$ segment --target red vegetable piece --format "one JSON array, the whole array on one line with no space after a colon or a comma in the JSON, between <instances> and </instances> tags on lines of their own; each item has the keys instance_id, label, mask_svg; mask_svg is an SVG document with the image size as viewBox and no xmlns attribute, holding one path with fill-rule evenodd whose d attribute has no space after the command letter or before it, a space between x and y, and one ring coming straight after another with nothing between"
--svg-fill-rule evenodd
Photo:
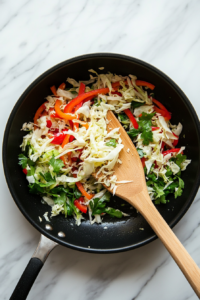
<instances>
[{"instance_id":1,"label":"red vegetable piece","mask_svg":"<svg viewBox=\"0 0 200 300\"><path fill-rule=\"evenodd\" d=\"M84 84L81 82L80 84L79 91L78 95L80 95L84 93L85 91L85 84Z\"/></svg>"},{"instance_id":2,"label":"red vegetable piece","mask_svg":"<svg viewBox=\"0 0 200 300\"><path fill-rule=\"evenodd\" d=\"M86 213L87 213L87 206L84 205L79 202L83 202L84 201L84 197L80 197L80 198L75 200L74 203L74 204L81 212Z\"/></svg>"},{"instance_id":3,"label":"red vegetable piece","mask_svg":"<svg viewBox=\"0 0 200 300\"><path fill-rule=\"evenodd\" d=\"M116 92L111 92L111 94L118 94L116 95L121 96L123 95L119 92L114 91Z\"/></svg>"},{"instance_id":4,"label":"red vegetable piece","mask_svg":"<svg viewBox=\"0 0 200 300\"><path fill-rule=\"evenodd\" d=\"M28 172L26 168L25 168L22 170L25 175L27 175Z\"/></svg>"},{"instance_id":5,"label":"red vegetable piece","mask_svg":"<svg viewBox=\"0 0 200 300\"><path fill-rule=\"evenodd\" d=\"M48 128L51 128L52 124L51 120L47 120L46 125Z\"/></svg>"},{"instance_id":6,"label":"red vegetable piece","mask_svg":"<svg viewBox=\"0 0 200 300\"><path fill-rule=\"evenodd\" d=\"M133 125L135 129L138 129L139 126L135 118L130 110L131 109L125 109L124 112L129 118Z\"/></svg>"},{"instance_id":7,"label":"red vegetable piece","mask_svg":"<svg viewBox=\"0 0 200 300\"><path fill-rule=\"evenodd\" d=\"M52 92L56 97L57 95L56 87L55 86L51 86L50 88Z\"/></svg>"},{"instance_id":8,"label":"red vegetable piece","mask_svg":"<svg viewBox=\"0 0 200 300\"><path fill-rule=\"evenodd\" d=\"M180 148L173 148L175 149L170 149L162 152L162 153L164 156L171 153L178 153L180 150ZM183 153L182 151L181 153Z\"/></svg>"},{"instance_id":9,"label":"red vegetable piece","mask_svg":"<svg viewBox=\"0 0 200 300\"><path fill-rule=\"evenodd\" d=\"M136 80L136 82L135 82L137 86L143 86L147 87L152 90L154 90L155 86L152 84L148 82L140 80Z\"/></svg>"},{"instance_id":10,"label":"red vegetable piece","mask_svg":"<svg viewBox=\"0 0 200 300\"><path fill-rule=\"evenodd\" d=\"M69 139L69 142L72 142L75 138L72 134Z\"/></svg>"},{"instance_id":11,"label":"red vegetable piece","mask_svg":"<svg viewBox=\"0 0 200 300\"><path fill-rule=\"evenodd\" d=\"M57 133L54 135L54 139L50 142L53 144L58 144L58 145L62 144L63 141L66 135L67 134L61 133Z\"/></svg>"},{"instance_id":12,"label":"red vegetable piece","mask_svg":"<svg viewBox=\"0 0 200 300\"><path fill-rule=\"evenodd\" d=\"M160 128L158 127L152 127L152 131L158 130Z\"/></svg>"},{"instance_id":13,"label":"red vegetable piece","mask_svg":"<svg viewBox=\"0 0 200 300\"><path fill-rule=\"evenodd\" d=\"M64 84L63 82L61 85L60 83L59 89L60 89L64 90L66 86L65 82Z\"/></svg>"},{"instance_id":14,"label":"red vegetable piece","mask_svg":"<svg viewBox=\"0 0 200 300\"><path fill-rule=\"evenodd\" d=\"M75 162L79 159L77 157L73 157L70 159L74 162Z\"/></svg>"}]
</instances>

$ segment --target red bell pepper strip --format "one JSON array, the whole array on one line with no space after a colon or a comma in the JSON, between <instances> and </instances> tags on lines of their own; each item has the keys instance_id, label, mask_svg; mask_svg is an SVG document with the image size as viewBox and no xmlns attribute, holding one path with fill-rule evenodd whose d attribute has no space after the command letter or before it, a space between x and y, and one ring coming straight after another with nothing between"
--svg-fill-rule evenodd
<instances>
[{"instance_id":1,"label":"red bell pepper strip","mask_svg":"<svg viewBox=\"0 0 200 300\"><path fill-rule=\"evenodd\" d=\"M145 160L147 160L143 157L142 156L141 161L143 168L145 167Z\"/></svg>"},{"instance_id":2,"label":"red bell pepper strip","mask_svg":"<svg viewBox=\"0 0 200 300\"><path fill-rule=\"evenodd\" d=\"M51 120L47 120L46 122L46 126L49 128L51 128L52 124Z\"/></svg>"},{"instance_id":3,"label":"red bell pepper strip","mask_svg":"<svg viewBox=\"0 0 200 300\"><path fill-rule=\"evenodd\" d=\"M154 90L155 87L156 86L148 82L140 80L136 80L135 82L137 86L143 86L147 87L152 90Z\"/></svg>"},{"instance_id":4,"label":"red bell pepper strip","mask_svg":"<svg viewBox=\"0 0 200 300\"><path fill-rule=\"evenodd\" d=\"M72 142L75 138L73 135L70 135L69 142Z\"/></svg>"},{"instance_id":5,"label":"red bell pepper strip","mask_svg":"<svg viewBox=\"0 0 200 300\"><path fill-rule=\"evenodd\" d=\"M25 175L27 175L28 172L26 168L25 168L22 170Z\"/></svg>"},{"instance_id":6,"label":"red bell pepper strip","mask_svg":"<svg viewBox=\"0 0 200 300\"><path fill-rule=\"evenodd\" d=\"M153 131L160 129L160 127L151 127L152 128L152 132Z\"/></svg>"},{"instance_id":7,"label":"red bell pepper strip","mask_svg":"<svg viewBox=\"0 0 200 300\"><path fill-rule=\"evenodd\" d=\"M87 213L87 206L79 202L84 202L84 197L80 197L80 198L75 200L74 203L74 204L81 212L86 213Z\"/></svg>"},{"instance_id":8,"label":"red bell pepper strip","mask_svg":"<svg viewBox=\"0 0 200 300\"><path fill-rule=\"evenodd\" d=\"M115 94L119 96L123 96L122 95L120 92L114 91L116 92L111 92L111 94Z\"/></svg>"},{"instance_id":9,"label":"red bell pepper strip","mask_svg":"<svg viewBox=\"0 0 200 300\"><path fill-rule=\"evenodd\" d=\"M56 97L57 95L57 93L55 85L53 86L50 87L50 88L52 92Z\"/></svg>"},{"instance_id":10,"label":"red bell pepper strip","mask_svg":"<svg viewBox=\"0 0 200 300\"><path fill-rule=\"evenodd\" d=\"M165 112L165 116L169 121L171 118L171 113L166 109L164 105L157 100L153 98L152 99L153 103L155 103L161 110ZM155 105L154 108L155 110Z\"/></svg>"},{"instance_id":11,"label":"red bell pepper strip","mask_svg":"<svg viewBox=\"0 0 200 300\"><path fill-rule=\"evenodd\" d=\"M160 151L161 149L161 154L164 150L165 144L163 141L161 144L161 148Z\"/></svg>"},{"instance_id":12,"label":"red bell pepper strip","mask_svg":"<svg viewBox=\"0 0 200 300\"><path fill-rule=\"evenodd\" d=\"M152 97L152 101L161 109L168 112L168 111L162 103L157 100L153 98Z\"/></svg>"},{"instance_id":13,"label":"red bell pepper strip","mask_svg":"<svg viewBox=\"0 0 200 300\"><path fill-rule=\"evenodd\" d=\"M57 128L53 129L52 129L47 132L53 134L59 133L59 129Z\"/></svg>"},{"instance_id":14,"label":"red bell pepper strip","mask_svg":"<svg viewBox=\"0 0 200 300\"><path fill-rule=\"evenodd\" d=\"M62 131L61 133L57 133L54 135L54 139L50 142L53 144L61 145L63 142L66 136L66 133L65 135Z\"/></svg>"},{"instance_id":15,"label":"red bell pepper strip","mask_svg":"<svg viewBox=\"0 0 200 300\"><path fill-rule=\"evenodd\" d=\"M164 110L157 108L159 107L154 106L154 110L158 113L160 113L165 119L166 120L170 120L171 118L171 114Z\"/></svg>"},{"instance_id":16,"label":"red bell pepper strip","mask_svg":"<svg viewBox=\"0 0 200 300\"><path fill-rule=\"evenodd\" d=\"M76 119L76 115L69 113L65 113L61 111L60 107L62 103L62 101L57 99L55 105L55 110L59 117L68 121L69 120L71 120ZM71 103L73 100L70 102Z\"/></svg>"},{"instance_id":17,"label":"red bell pepper strip","mask_svg":"<svg viewBox=\"0 0 200 300\"><path fill-rule=\"evenodd\" d=\"M103 88L95 90L94 90L83 94L78 96L69 102L69 103L65 108L64 112L67 113L71 113L74 107L78 105L81 102L87 98L92 96L93 97L99 94L107 94L109 92L109 88Z\"/></svg>"},{"instance_id":18,"label":"red bell pepper strip","mask_svg":"<svg viewBox=\"0 0 200 300\"><path fill-rule=\"evenodd\" d=\"M162 153L165 157L167 154L174 153L178 153L180 150L180 148L173 148L175 149L170 149L162 152Z\"/></svg>"},{"instance_id":19,"label":"red bell pepper strip","mask_svg":"<svg viewBox=\"0 0 200 300\"><path fill-rule=\"evenodd\" d=\"M66 85L67 84L63 83L59 86L59 90L60 89L64 90L66 86Z\"/></svg>"},{"instance_id":20,"label":"red bell pepper strip","mask_svg":"<svg viewBox=\"0 0 200 300\"><path fill-rule=\"evenodd\" d=\"M121 85L119 80L118 82L117 80L117 82L112 83L112 87L113 89L117 88ZM127 82L127 80L124 81L125 85L129 84Z\"/></svg>"},{"instance_id":21,"label":"red bell pepper strip","mask_svg":"<svg viewBox=\"0 0 200 300\"><path fill-rule=\"evenodd\" d=\"M139 126L135 118L130 110L131 109L125 109L124 112L129 118L133 125L135 129L138 129Z\"/></svg>"},{"instance_id":22,"label":"red bell pepper strip","mask_svg":"<svg viewBox=\"0 0 200 300\"><path fill-rule=\"evenodd\" d=\"M46 108L45 104L46 102L42 104L38 109L35 114L34 119L34 124L37 124L37 121L39 117L40 117L42 113ZM38 128L36 127L38 126L34 126L34 129Z\"/></svg>"},{"instance_id":23,"label":"red bell pepper strip","mask_svg":"<svg viewBox=\"0 0 200 300\"><path fill-rule=\"evenodd\" d=\"M82 95L81 94L85 93L85 84L81 82L80 85L78 95Z\"/></svg>"},{"instance_id":24,"label":"red bell pepper strip","mask_svg":"<svg viewBox=\"0 0 200 300\"><path fill-rule=\"evenodd\" d=\"M174 139L173 146L176 147L177 146L179 139L175 140ZM179 138L174 132L173 134L174 136L178 138Z\"/></svg>"}]
</instances>

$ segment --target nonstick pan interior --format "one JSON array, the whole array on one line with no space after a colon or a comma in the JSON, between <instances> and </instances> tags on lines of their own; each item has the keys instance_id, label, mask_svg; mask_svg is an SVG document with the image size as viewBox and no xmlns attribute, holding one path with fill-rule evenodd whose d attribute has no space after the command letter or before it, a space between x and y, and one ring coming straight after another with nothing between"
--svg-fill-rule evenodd
<instances>
[{"instance_id":1,"label":"nonstick pan interior","mask_svg":"<svg viewBox=\"0 0 200 300\"><path fill-rule=\"evenodd\" d=\"M52 218L50 223L53 229L50 231L45 228L47 221L40 222L38 217L43 215L46 211L50 212L51 208L41 203L41 197L29 194L26 180L21 168L18 164L18 156L24 132L20 131L23 123L31 121L37 108L44 102L44 98L51 93L50 86L55 85L57 86L69 77L74 78L78 81L89 79L89 69L93 69L100 73L109 72L124 75L134 74L140 79L148 81L155 85L155 98L161 101L172 114L172 124L176 124L180 121L183 125L183 132L180 139L180 145L186 146L185 154L193 161L188 167L186 172L183 172L183 179L185 183L185 187L183 195L175 200L172 196L168 198L171 201L165 205L160 205L156 207L171 227L177 223L187 210L191 204L196 194L200 181L200 131L198 118L191 104L187 98L177 85L164 74L152 66L134 58L116 54L97 53L77 57L63 62L47 71L34 81L21 96L13 109L8 121L5 132L3 144L3 162L6 179L13 198L21 211L31 224L35 227L43 234L55 241L65 246L84 251L104 253L123 251L139 247L155 239L156 237L153 231L141 215L136 212L129 204L116 197L112 198L112 206L130 214L130 217L119 219L104 216L102 224L96 224L90 225L88 219L82 222L81 226L76 226L73 218L66 218L62 215ZM61 231L65 233L65 237L60 238L57 234ZM105 67L103 71L98 70L99 67Z\"/></svg>"}]
</instances>

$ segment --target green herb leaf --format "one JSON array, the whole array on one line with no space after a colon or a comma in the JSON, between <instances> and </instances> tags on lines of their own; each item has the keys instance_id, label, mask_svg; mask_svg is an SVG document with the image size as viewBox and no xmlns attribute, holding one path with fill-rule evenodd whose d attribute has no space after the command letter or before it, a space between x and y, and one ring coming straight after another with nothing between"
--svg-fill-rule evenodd
<instances>
[{"instance_id":1,"label":"green herb leaf","mask_svg":"<svg viewBox=\"0 0 200 300\"><path fill-rule=\"evenodd\" d=\"M111 197L111 196L110 192L106 191L104 195L101 197L101 201L104 202L105 201L109 202Z\"/></svg>"},{"instance_id":2,"label":"green herb leaf","mask_svg":"<svg viewBox=\"0 0 200 300\"><path fill-rule=\"evenodd\" d=\"M139 128L137 129L132 128L128 133L131 138L137 137L137 135L141 133L141 137L143 140L143 144L145 145L149 145L150 142L153 142L153 137L152 128L152 124L151 120L155 113L149 114L143 112L141 117L140 117L138 122Z\"/></svg>"},{"instance_id":3,"label":"green herb leaf","mask_svg":"<svg viewBox=\"0 0 200 300\"><path fill-rule=\"evenodd\" d=\"M187 158L187 156L186 155L182 155L181 153L179 154L175 157L175 163L180 167L181 167L181 163L183 163Z\"/></svg>"},{"instance_id":4,"label":"green herb leaf","mask_svg":"<svg viewBox=\"0 0 200 300\"><path fill-rule=\"evenodd\" d=\"M158 198L165 194L163 190L163 187L162 187L155 183L154 186L157 196L156 194L156 198Z\"/></svg>"},{"instance_id":5,"label":"green herb leaf","mask_svg":"<svg viewBox=\"0 0 200 300\"><path fill-rule=\"evenodd\" d=\"M130 124L130 120L125 113L122 113L118 114L118 119L122 124L126 125Z\"/></svg>"},{"instance_id":6,"label":"green herb leaf","mask_svg":"<svg viewBox=\"0 0 200 300\"><path fill-rule=\"evenodd\" d=\"M138 134L142 133L141 132L140 129L131 128L130 131L127 132L128 134L132 139L138 136Z\"/></svg>"},{"instance_id":7,"label":"green herb leaf","mask_svg":"<svg viewBox=\"0 0 200 300\"><path fill-rule=\"evenodd\" d=\"M30 176L34 175L35 173L35 167L34 166L30 166L30 171L29 169L27 175Z\"/></svg>"},{"instance_id":8,"label":"green herb leaf","mask_svg":"<svg viewBox=\"0 0 200 300\"><path fill-rule=\"evenodd\" d=\"M40 186L41 187L48 187L56 183L56 180L51 176L50 172L48 172L44 174L40 173L40 174L44 179L46 182L46 183L37 182Z\"/></svg>"},{"instance_id":9,"label":"green herb leaf","mask_svg":"<svg viewBox=\"0 0 200 300\"><path fill-rule=\"evenodd\" d=\"M140 118L139 117L140 121L151 121L151 120L156 113L152 113L148 114L149 113L142 112L142 116Z\"/></svg>"},{"instance_id":10,"label":"green herb leaf","mask_svg":"<svg viewBox=\"0 0 200 300\"><path fill-rule=\"evenodd\" d=\"M66 193L65 192L61 192L59 196L55 199L54 200L55 204L61 205L65 205L64 204L66 201Z\"/></svg>"},{"instance_id":11,"label":"green herb leaf","mask_svg":"<svg viewBox=\"0 0 200 300\"><path fill-rule=\"evenodd\" d=\"M59 159L55 159L54 157L52 157L49 162L49 164L53 167L53 171L56 173L58 173L60 170L64 165L63 161L62 160L58 158Z\"/></svg>"},{"instance_id":12,"label":"green herb leaf","mask_svg":"<svg viewBox=\"0 0 200 300\"><path fill-rule=\"evenodd\" d=\"M139 107L145 104L145 103L138 102L134 101L132 101L131 104L131 108L134 109Z\"/></svg>"},{"instance_id":13,"label":"green herb leaf","mask_svg":"<svg viewBox=\"0 0 200 300\"><path fill-rule=\"evenodd\" d=\"M117 145L116 139L110 139L109 142L106 143L106 146L111 146L115 148Z\"/></svg>"},{"instance_id":14,"label":"green herb leaf","mask_svg":"<svg viewBox=\"0 0 200 300\"><path fill-rule=\"evenodd\" d=\"M165 195L163 195L155 200L155 204L160 204L161 203L166 204L167 200L165 199Z\"/></svg>"},{"instance_id":15,"label":"green herb leaf","mask_svg":"<svg viewBox=\"0 0 200 300\"><path fill-rule=\"evenodd\" d=\"M152 131L143 131L141 135L141 137L143 140L143 144L145 145L149 145L150 142L153 142L153 135Z\"/></svg>"},{"instance_id":16,"label":"green herb leaf","mask_svg":"<svg viewBox=\"0 0 200 300\"><path fill-rule=\"evenodd\" d=\"M91 200L89 204L92 211L92 215L104 213L106 212L106 207L105 209L106 203L104 202L109 202L110 200L110 194L111 193L107 192L100 198L96 198L92 200Z\"/></svg>"},{"instance_id":17,"label":"green herb leaf","mask_svg":"<svg viewBox=\"0 0 200 300\"><path fill-rule=\"evenodd\" d=\"M111 216L113 217L122 218L123 215L122 212L113 208L106 208L105 212Z\"/></svg>"},{"instance_id":18,"label":"green herb leaf","mask_svg":"<svg viewBox=\"0 0 200 300\"><path fill-rule=\"evenodd\" d=\"M29 192L33 194L40 194L44 193L44 189L37 183L35 182L34 184L30 184L29 187Z\"/></svg>"},{"instance_id":19,"label":"green herb leaf","mask_svg":"<svg viewBox=\"0 0 200 300\"><path fill-rule=\"evenodd\" d=\"M32 166L30 165L35 165L35 163L24 155L25 154L19 154L18 157L19 161L19 165L21 165L23 169L27 167L27 165Z\"/></svg>"},{"instance_id":20,"label":"green herb leaf","mask_svg":"<svg viewBox=\"0 0 200 300\"><path fill-rule=\"evenodd\" d=\"M82 195L82 193L78 190L79 189L75 186L73 190L74 196L75 199L79 199Z\"/></svg>"},{"instance_id":21,"label":"green herb leaf","mask_svg":"<svg viewBox=\"0 0 200 300\"><path fill-rule=\"evenodd\" d=\"M143 158L145 154L142 149L138 148L136 148L136 149L138 153L140 158Z\"/></svg>"}]
</instances>

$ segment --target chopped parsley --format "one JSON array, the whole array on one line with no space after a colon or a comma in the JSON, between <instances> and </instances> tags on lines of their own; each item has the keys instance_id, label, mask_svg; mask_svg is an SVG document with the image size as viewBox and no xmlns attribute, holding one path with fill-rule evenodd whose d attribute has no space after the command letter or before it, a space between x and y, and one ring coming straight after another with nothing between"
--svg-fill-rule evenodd
<instances>
[{"instance_id":1,"label":"chopped parsley","mask_svg":"<svg viewBox=\"0 0 200 300\"><path fill-rule=\"evenodd\" d=\"M117 143L116 139L110 139L109 142L106 143L106 146L111 146L115 148L116 148L117 144Z\"/></svg>"},{"instance_id":2,"label":"chopped parsley","mask_svg":"<svg viewBox=\"0 0 200 300\"><path fill-rule=\"evenodd\" d=\"M52 157L49 162L49 164L53 167L53 171L56 173L58 173L60 170L64 165L63 161L62 160L58 158L59 159L55 159L54 157Z\"/></svg>"},{"instance_id":3,"label":"chopped parsley","mask_svg":"<svg viewBox=\"0 0 200 300\"><path fill-rule=\"evenodd\" d=\"M138 134L141 134L141 138L143 139L143 144L145 145L149 145L150 142L153 142L153 137L152 128L152 122L151 120L155 113L148 114L143 112L141 117L139 119L138 123L139 127L138 129L132 128L128 133L129 135L132 139L138 136Z\"/></svg>"}]
</instances>

